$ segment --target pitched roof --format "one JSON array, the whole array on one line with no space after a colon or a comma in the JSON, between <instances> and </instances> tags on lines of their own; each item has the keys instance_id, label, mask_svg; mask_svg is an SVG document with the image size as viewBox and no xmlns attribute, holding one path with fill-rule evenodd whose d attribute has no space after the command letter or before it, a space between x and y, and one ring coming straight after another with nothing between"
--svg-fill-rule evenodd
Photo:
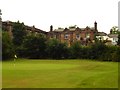
<instances>
[{"instance_id":1,"label":"pitched roof","mask_svg":"<svg viewBox=\"0 0 120 90\"><path fill-rule=\"evenodd\" d=\"M73 26L69 26L68 30L71 31L75 31L76 29L79 30L77 29L81 30L85 30L87 28L92 30L96 30L95 29L94 27L88 27L88 26L85 28L80 28L75 25ZM53 30L56 32L62 32L66 29L62 28L58 28L58 29Z\"/></svg>"},{"instance_id":2,"label":"pitched roof","mask_svg":"<svg viewBox=\"0 0 120 90\"><path fill-rule=\"evenodd\" d=\"M60 32L64 31L64 28L57 28L59 29L56 29L53 31Z\"/></svg>"},{"instance_id":3,"label":"pitched roof","mask_svg":"<svg viewBox=\"0 0 120 90\"><path fill-rule=\"evenodd\" d=\"M98 31L97 36L105 36L108 35L104 32L99 32Z\"/></svg>"},{"instance_id":4,"label":"pitched roof","mask_svg":"<svg viewBox=\"0 0 120 90\"><path fill-rule=\"evenodd\" d=\"M111 38L117 38L118 36L118 34L109 34L108 36Z\"/></svg>"}]
</instances>

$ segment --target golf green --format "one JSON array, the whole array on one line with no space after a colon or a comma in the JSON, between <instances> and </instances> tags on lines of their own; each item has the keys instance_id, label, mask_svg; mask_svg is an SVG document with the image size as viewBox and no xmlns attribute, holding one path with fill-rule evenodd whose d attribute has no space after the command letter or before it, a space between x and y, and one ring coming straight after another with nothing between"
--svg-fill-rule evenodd
<instances>
[{"instance_id":1,"label":"golf green","mask_svg":"<svg viewBox=\"0 0 120 90\"><path fill-rule=\"evenodd\" d=\"M18 59L15 61L3 61L2 64L2 87L5 88L118 88L118 62L104 62L92 60L44 60L22 59Z\"/></svg>"}]
</instances>

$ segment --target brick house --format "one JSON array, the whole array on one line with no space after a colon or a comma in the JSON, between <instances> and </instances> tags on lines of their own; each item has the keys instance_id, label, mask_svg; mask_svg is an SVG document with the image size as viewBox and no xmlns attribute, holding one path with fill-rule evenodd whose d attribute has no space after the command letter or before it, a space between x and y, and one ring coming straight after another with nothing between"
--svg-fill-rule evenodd
<instances>
[{"instance_id":1,"label":"brick house","mask_svg":"<svg viewBox=\"0 0 120 90\"><path fill-rule=\"evenodd\" d=\"M94 27L91 27L91 28L87 26L88 27L82 28L80 28L75 25L76 26L71 26L68 28L62 28L54 29L53 31L53 27L51 24L50 29L50 31L48 32L42 30L37 28L34 27L36 26L29 26L25 25L26 32L29 34L31 33L38 34L42 34L46 36L48 40L49 39L54 38L59 40L59 41L64 43L64 42L68 43L68 46L73 45L71 44L77 41L81 43L83 45L89 45L89 44L94 42L95 35L98 33L97 26L97 22L95 22L94 25ZM13 37L12 33L13 27L14 22L8 21L4 21L6 22L2 22L2 29L8 31L10 36Z\"/></svg>"},{"instance_id":2,"label":"brick house","mask_svg":"<svg viewBox=\"0 0 120 90\"><path fill-rule=\"evenodd\" d=\"M83 45L88 45L90 43L94 42L95 34L98 32L97 27L97 22L95 22L94 25L94 27L91 27L91 28L87 26L86 28L80 28L75 25L76 26L71 26L68 28L60 28L53 30L53 26L51 24L50 29L50 30L47 34L47 38L49 39L53 38L57 39L61 42L67 42L68 43L68 47L69 46L73 43L77 41L81 43Z\"/></svg>"},{"instance_id":3,"label":"brick house","mask_svg":"<svg viewBox=\"0 0 120 90\"><path fill-rule=\"evenodd\" d=\"M11 21L4 21L6 22L2 22L2 30L4 30L8 32L11 38L12 38L12 34L13 24Z\"/></svg>"},{"instance_id":4,"label":"brick house","mask_svg":"<svg viewBox=\"0 0 120 90\"><path fill-rule=\"evenodd\" d=\"M46 36L46 34L47 32L37 28L34 27L36 26L30 26L24 25L25 27L25 29L28 34L32 33L37 34L42 34ZM10 37L12 38L13 37L12 33L13 27L14 22L9 21L6 21L2 22L2 29L8 32L9 32Z\"/></svg>"}]
</instances>

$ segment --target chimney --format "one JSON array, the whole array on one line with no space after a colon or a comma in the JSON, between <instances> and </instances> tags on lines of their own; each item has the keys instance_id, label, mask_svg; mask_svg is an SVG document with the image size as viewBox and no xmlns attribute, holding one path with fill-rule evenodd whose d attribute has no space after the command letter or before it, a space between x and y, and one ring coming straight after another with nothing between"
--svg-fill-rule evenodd
<instances>
[{"instance_id":1,"label":"chimney","mask_svg":"<svg viewBox=\"0 0 120 90\"><path fill-rule=\"evenodd\" d=\"M95 20L94 27L97 32L97 22Z\"/></svg>"},{"instance_id":2,"label":"chimney","mask_svg":"<svg viewBox=\"0 0 120 90\"><path fill-rule=\"evenodd\" d=\"M51 24L50 28L50 32L54 31L53 30L53 26Z\"/></svg>"}]
</instances>

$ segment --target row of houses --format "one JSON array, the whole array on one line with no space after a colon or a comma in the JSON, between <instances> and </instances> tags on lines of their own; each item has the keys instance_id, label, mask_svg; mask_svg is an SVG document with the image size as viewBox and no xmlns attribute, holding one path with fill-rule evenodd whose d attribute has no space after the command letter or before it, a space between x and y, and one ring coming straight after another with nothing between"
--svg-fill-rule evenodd
<instances>
[{"instance_id":1,"label":"row of houses","mask_svg":"<svg viewBox=\"0 0 120 90\"><path fill-rule=\"evenodd\" d=\"M12 37L13 37L12 33L14 22L9 21L5 21L3 22L2 23L2 29L10 33L8 34ZM33 33L37 34L40 33L46 35L47 33L47 32L37 28L34 27L36 26L30 26L24 25L25 27L26 32L29 34L29 33ZM18 22L19 22L19 21L18 20Z\"/></svg>"},{"instance_id":2,"label":"row of houses","mask_svg":"<svg viewBox=\"0 0 120 90\"><path fill-rule=\"evenodd\" d=\"M103 32L99 32L97 28L97 23L95 20L94 25L93 27L89 27L87 26L84 28L77 27L77 25L71 26L70 26L67 28L62 28L54 29L52 25L50 26L50 30L47 32L43 30L39 29L34 26L29 26L25 25L25 28L28 33L42 34L46 36L48 40L49 39L53 39L53 38L57 39L61 42L65 42L68 43L68 46L72 45L73 43L77 41L78 42L79 42L83 45L88 45L95 42L95 38L97 38L99 40L104 41L106 45L116 45L118 40L118 34L116 33L113 34L111 30L110 33L111 34L107 34ZM8 31L11 37L12 37L13 23L14 22L8 21L4 21L3 23L2 21L2 26L3 30L4 30Z\"/></svg>"},{"instance_id":3,"label":"row of houses","mask_svg":"<svg viewBox=\"0 0 120 90\"><path fill-rule=\"evenodd\" d=\"M99 33L98 32L97 27L97 22L95 22L94 25L94 27L91 27L91 28L87 26L88 27L82 28L80 28L75 25L74 26L70 26L67 28L63 28L53 29L53 26L50 26L50 30L47 35L49 39L50 38L55 38L61 41L62 42L67 42L69 46L73 43L77 41L84 45L87 45L93 42L94 42L95 34Z\"/></svg>"}]
</instances>

